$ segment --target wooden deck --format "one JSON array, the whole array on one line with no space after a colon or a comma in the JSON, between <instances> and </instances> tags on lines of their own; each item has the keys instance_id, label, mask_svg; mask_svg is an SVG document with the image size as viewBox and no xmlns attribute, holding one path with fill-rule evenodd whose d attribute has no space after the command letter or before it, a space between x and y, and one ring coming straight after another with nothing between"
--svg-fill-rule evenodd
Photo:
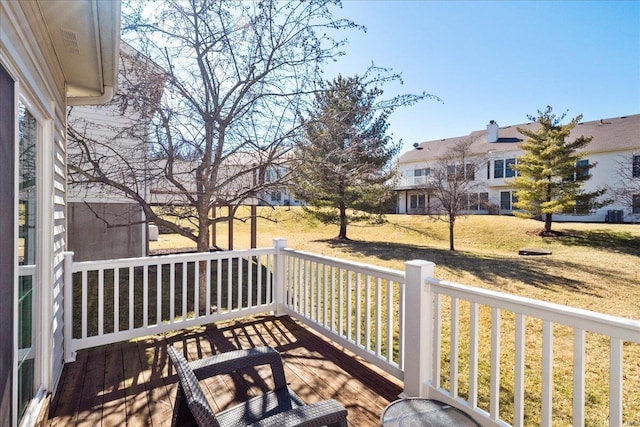
<instances>
[{"instance_id":1,"label":"wooden deck","mask_svg":"<svg viewBox=\"0 0 640 427\"><path fill-rule=\"evenodd\" d=\"M168 359L166 348L170 344L183 349L186 345L191 360L212 354L240 348L248 348L267 345L275 347L283 356L288 381L292 389L307 403L334 397L348 409L349 426L377 426L381 412L388 403L396 399L402 388L399 381L364 363L357 357L333 345L289 317L256 316L144 339L80 351L75 362L65 365L58 391L50 407L49 426L170 426L177 379ZM242 376L222 376L203 381L203 387L214 410L222 410L264 390L268 385L253 372Z\"/></svg>"}]
</instances>

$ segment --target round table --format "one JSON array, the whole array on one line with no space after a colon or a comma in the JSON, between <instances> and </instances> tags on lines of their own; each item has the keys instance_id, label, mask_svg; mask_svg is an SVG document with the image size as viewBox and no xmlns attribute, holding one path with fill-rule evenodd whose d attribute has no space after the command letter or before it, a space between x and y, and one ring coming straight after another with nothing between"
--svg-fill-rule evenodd
<instances>
[{"instance_id":1,"label":"round table","mask_svg":"<svg viewBox=\"0 0 640 427\"><path fill-rule=\"evenodd\" d=\"M479 425L463 412L449 405L439 401L423 398L405 398L393 402L388 405L383 412L381 418L381 426L388 427L431 427L458 426L469 426L478 427Z\"/></svg>"}]
</instances>

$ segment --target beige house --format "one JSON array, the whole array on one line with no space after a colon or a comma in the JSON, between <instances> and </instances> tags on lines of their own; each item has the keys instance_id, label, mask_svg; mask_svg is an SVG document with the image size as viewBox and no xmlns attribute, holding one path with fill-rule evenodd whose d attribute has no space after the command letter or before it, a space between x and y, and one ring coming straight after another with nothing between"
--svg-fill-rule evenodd
<instances>
[{"instance_id":1,"label":"beige house","mask_svg":"<svg viewBox=\"0 0 640 427\"><path fill-rule=\"evenodd\" d=\"M476 193L468 195L466 214L510 214L514 211L515 189L509 182L517 173L509 166L516 163L522 151L517 144L526 138L517 131L518 127L533 130L537 128L538 123L527 123L500 127L493 119L484 130L473 131L468 135L417 144L414 149L401 155L398 163L399 179L395 188L398 198L396 213L406 214L428 214L437 209L429 191L430 172L450 149L463 141L470 141L471 161L476 165L474 177ZM572 213L554 214L555 221L606 222L637 222L640 217L640 133L640 114L579 123L568 139L583 135L593 137L585 152L582 162L589 164L598 163L591 171L592 178L585 182L585 191L592 191L602 188L632 188L639 189L638 193L593 212L582 212L578 209Z\"/></svg>"}]
</instances>

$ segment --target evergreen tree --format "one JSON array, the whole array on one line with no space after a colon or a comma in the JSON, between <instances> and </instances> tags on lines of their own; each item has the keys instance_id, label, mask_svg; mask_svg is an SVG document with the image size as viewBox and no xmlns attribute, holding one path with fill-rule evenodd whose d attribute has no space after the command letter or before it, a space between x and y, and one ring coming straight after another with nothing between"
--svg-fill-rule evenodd
<instances>
[{"instance_id":1,"label":"evergreen tree","mask_svg":"<svg viewBox=\"0 0 640 427\"><path fill-rule=\"evenodd\" d=\"M389 79L397 79L398 75L367 80L369 70L364 76L345 77L339 76L327 84L325 88L316 95L314 109L303 123L307 137L297 145L296 158L300 161L295 191L298 197L308 202L307 211L325 223L339 223L339 232L336 239L347 240L348 208L379 214L381 207L391 194L391 180L395 173L393 162L400 149L400 144L394 142L387 133L389 115L398 106L411 104L429 95L405 95L384 101L378 101L383 92L378 85Z\"/></svg>"},{"instance_id":2,"label":"evergreen tree","mask_svg":"<svg viewBox=\"0 0 640 427\"><path fill-rule=\"evenodd\" d=\"M538 129L534 131L518 128L519 132L528 138L519 146L524 152L515 167L518 176L512 181L517 190L515 207L523 211L515 214L522 217L545 216L544 235L551 232L553 214L571 211L578 203L580 210L589 211L599 206L596 200L605 191L584 192L584 183L591 177L589 170L597 165L577 163L587 154L577 151L587 146L593 137L578 136L572 141L566 140L583 116L579 115L566 124L561 124L567 114L558 116L552 112L552 108L549 106L543 111L538 110L538 116L528 116L529 120L539 123Z\"/></svg>"}]
</instances>

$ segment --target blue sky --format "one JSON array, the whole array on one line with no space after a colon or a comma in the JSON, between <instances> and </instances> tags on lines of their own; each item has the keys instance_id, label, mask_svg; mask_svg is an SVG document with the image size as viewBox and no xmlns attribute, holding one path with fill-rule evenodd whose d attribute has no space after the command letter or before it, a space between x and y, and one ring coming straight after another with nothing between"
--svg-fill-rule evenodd
<instances>
[{"instance_id":1,"label":"blue sky","mask_svg":"<svg viewBox=\"0 0 640 427\"><path fill-rule=\"evenodd\" d=\"M389 67L402 75L405 84L386 87L386 94L427 92L439 96L443 102L427 100L395 112L390 119L390 132L404 143L404 151L411 148L412 143L465 135L474 130L484 129L489 120L496 120L500 126L526 123L529 116L550 105L559 113L568 110L568 118L582 113L585 121L640 113L640 1L459 1L343 0L343 7L334 16L348 18L367 27L367 32L339 33L350 40L344 57L328 67L325 76L329 79L340 73L344 75L362 74L373 61L378 66Z\"/></svg>"}]
</instances>

